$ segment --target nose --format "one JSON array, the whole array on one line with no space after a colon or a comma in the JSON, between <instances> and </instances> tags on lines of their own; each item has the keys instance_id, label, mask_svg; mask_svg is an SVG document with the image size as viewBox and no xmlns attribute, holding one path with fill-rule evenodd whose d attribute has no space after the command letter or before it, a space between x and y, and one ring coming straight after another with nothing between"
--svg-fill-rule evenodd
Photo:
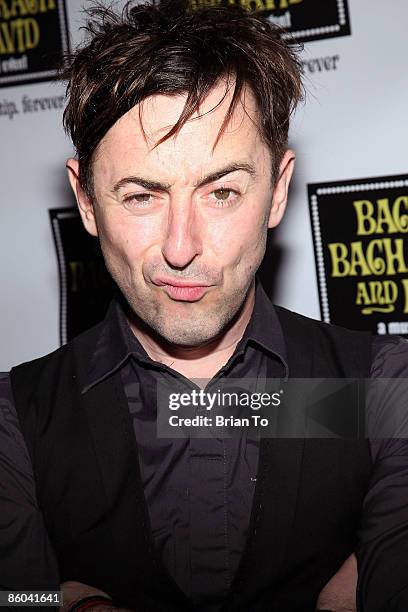
<instances>
[{"instance_id":1,"label":"nose","mask_svg":"<svg viewBox=\"0 0 408 612\"><path fill-rule=\"evenodd\" d=\"M162 253L168 264L176 268L184 268L195 259L194 258L202 253L202 245L200 235L199 220L191 202L188 199L170 203L166 232L162 247Z\"/></svg>"}]
</instances>

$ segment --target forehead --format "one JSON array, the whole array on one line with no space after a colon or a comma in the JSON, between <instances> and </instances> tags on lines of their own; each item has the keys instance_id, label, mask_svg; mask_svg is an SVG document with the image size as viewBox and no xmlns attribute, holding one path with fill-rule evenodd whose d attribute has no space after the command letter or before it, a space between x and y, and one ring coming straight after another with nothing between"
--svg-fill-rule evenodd
<instances>
[{"instance_id":1,"label":"forehead","mask_svg":"<svg viewBox=\"0 0 408 612\"><path fill-rule=\"evenodd\" d=\"M225 82L220 82L210 92L194 115L184 124L179 133L157 145L158 141L166 135L179 119L186 101L186 95L169 96L159 95L150 97L134 107L119 119L105 136L98 147L95 157L94 172L102 171L106 178L113 180L124 172L134 172L136 164L149 172L177 173L177 178L195 177L211 168L240 160L262 165L268 161L269 153L260 136L258 128L258 113L255 100L249 88L244 88L232 115L217 141L222 126L233 95L233 87L229 87Z\"/></svg>"}]
</instances>

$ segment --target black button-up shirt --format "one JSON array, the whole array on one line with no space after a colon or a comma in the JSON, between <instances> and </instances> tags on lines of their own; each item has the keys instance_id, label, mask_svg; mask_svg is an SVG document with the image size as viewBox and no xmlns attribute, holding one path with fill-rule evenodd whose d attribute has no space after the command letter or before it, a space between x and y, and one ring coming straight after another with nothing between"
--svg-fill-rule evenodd
<instances>
[{"instance_id":1,"label":"black button-up shirt","mask_svg":"<svg viewBox=\"0 0 408 612\"><path fill-rule=\"evenodd\" d=\"M198 610L209 612L217 610L229 587L241 557L248 527L258 461L258 441L249 437L214 439L186 438L178 439L158 438L156 434L156 385L158 378L176 379L186 390L194 388L194 383L164 364L152 360L131 331L121 302L114 302L109 309L82 393L120 369L139 451L139 461L154 541L164 563L179 586L194 602ZM1 528L0 544L1 570L0 586L4 588L18 588L18 576L11 576L9 568L20 566L14 559L30 559L31 563L21 567L22 577L29 575L35 562L37 576L55 578L56 564L35 498L35 489L31 467L14 408L8 376L0 378L0 495L6 502L5 511L0 514ZM259 283L256 288L255 306L249 323L231 358L218 372L209 384L221 377L263 379L267 376L281 378L289 376L285 344L277 314ZM371 376L376 377L408 376L408 343L395 337L374 338ZM376 442L370 444L374 463L393 454L401 466L397 476L401 479L401 469L408 471L406 441L392 440L383 444ZM393 475L390 471L382 480L387 496ZM375 495L379 495L377 483Z\"/></svg>"},{"instance_id":2,"label":"black button-up shirt","mask_svg":"<svg viewBox=\"0 0 408 612\"><path fill-rule=\"evenodd\" d=\"M168 570L182 590L193 600L199 610L217 610L222 599L226 595L238 566L245 544L256 478L258 455L258 441L246 435L238 438L158 438L156 432L156 382L158 378L176 379L187 391L196 387L194 383L169 367L152 360L131 331L124 312L118 301L110 309L91 366L84 392L120 368L121 374L138 445L141 473L155 543ZM263 380L268 377L283 378L288 376L285 344L277 314L260 285L257 285L255 307L250 321L232 356L207 385L210 385L220 378L247 378Z\"/></svg>"}]
</instances>

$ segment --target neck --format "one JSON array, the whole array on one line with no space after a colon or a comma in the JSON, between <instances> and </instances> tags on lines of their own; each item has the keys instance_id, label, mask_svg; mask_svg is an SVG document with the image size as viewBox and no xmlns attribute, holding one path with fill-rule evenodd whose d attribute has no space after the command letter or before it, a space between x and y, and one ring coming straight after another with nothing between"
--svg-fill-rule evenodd
<instances>
[{"instance_id":1,"label":"neck","mask_svg":"<svg viewBox=\"0 0 408 612\"><path fill-rule=\"evenodd\" d=\"M234 352L237 344L242 337L251 317L255 300L255 284L253 283L250 288L243 304L228 326L219 335L205 343L197 346L187 347L169 343L164 339L156 335L151 329L144 326L136 320L130 322L131 329L151 359L162 363L179 372L184 376L191 379L196 378L211 379L224 364L225 365Z\"/></svg>"}]
</instances>

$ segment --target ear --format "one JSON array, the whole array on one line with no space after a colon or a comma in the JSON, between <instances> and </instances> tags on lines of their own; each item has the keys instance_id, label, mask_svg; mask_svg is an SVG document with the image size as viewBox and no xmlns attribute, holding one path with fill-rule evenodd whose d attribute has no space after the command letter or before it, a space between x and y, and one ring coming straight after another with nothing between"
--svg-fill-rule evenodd
<instances>
[{"instance_id":1,"label":"ear","mask_svg":"<svg viewBox=\"0 0 408 612\"><path fill-rule=\"evenodd\" d=\"M274 189L272 199L272 204L269 217L268 228L276 227L280 222L285 211L287 201L289 184L292 176L294 166L295 156L294 152L291 150L287 150L284 155L280 164L279 172Z\"/></svg>"},{"instance_id":2,"label":"ear","mask_svg":"<svg viewBox=\"0 0 408 612\"><path fill-rule=\"evenodd\" d=\"M79 161L73 158L69 158L66 163L66 166L70 183L73 191L74 192L83 224L87 231L93 236L98 236L98 232L93 202L82 187L79 180Z\"/></svg>"}]
</instances>

